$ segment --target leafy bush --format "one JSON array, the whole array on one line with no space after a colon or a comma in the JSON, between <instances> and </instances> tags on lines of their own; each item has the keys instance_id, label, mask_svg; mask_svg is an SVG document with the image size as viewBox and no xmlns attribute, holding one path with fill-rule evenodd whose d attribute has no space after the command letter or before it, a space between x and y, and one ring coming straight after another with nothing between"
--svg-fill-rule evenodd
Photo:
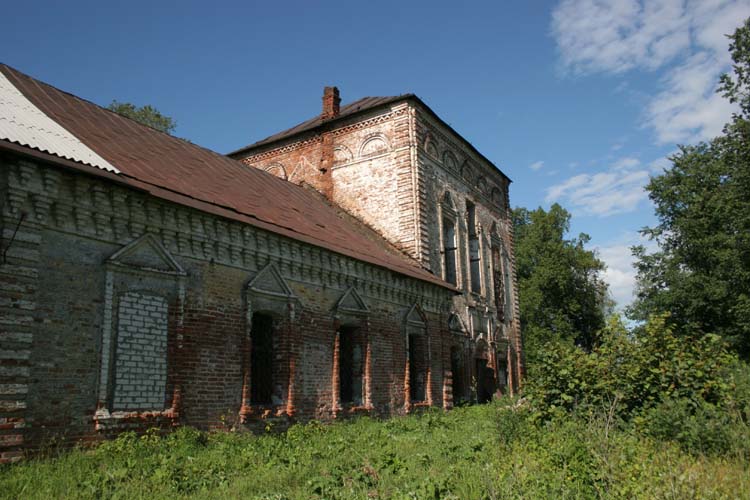
<instances>
[{"instance_id":1,"label":"leafy bush","mask_svg":"<svg viewBox=\"0 0 750 500\"><path fill-rule=\"evenodd\" d=\"M644 409L653 407L670 398L684 398L718 405L730 398L734 387L727 374L736 359L727 351L720 337L708 334L693 338L676 334L673 327L667 324L665 315L652 318L637 335L627 331L618 318L612 318L602 335L602 343L589 353L574 347L554 343L545 354L534 378L527 386L526 394L541 417L548 418L573 410L590 413L616 405L618 415L628 418Z\"/></svg>"},{"instance_id":2,"label":"leafy bush","mask_svg":"<svg viewBox=\"0 0 750 500\"><path fill-rule=\"evenodd\" d=\"M746 447L749 436L745 435L743 440L742 426L724 409L704 401L698 402L683 398L678 399L666 399L658 405L643 412L635 421L637 428L646 434L660 440L671 440L677 442L684 450L695 453L703 453L715 455L726 454L740 447Z\"/></svg>"},{"instance_id":3,"label":"leafy bush","mask_svg":"<svg viewBox=\"0 0 750 500\"><path fill-rule=\"evenodd\" d=\"M565 345L551 345L534 379L529 382L526 392L536 418L542 421L560 420L575 415L588 419L603 413L615 425L632 425L640 433L662 441L675 441L686 451L693 453L722 454L732 453L750 457L750 367L728 352L722 340L717 336L709 334L686 335L675 331L664 316L657 316L635 331L628 331L617 318L612 318L602 335L602 343L590 353Z\"/></svg>"}]
</instances>

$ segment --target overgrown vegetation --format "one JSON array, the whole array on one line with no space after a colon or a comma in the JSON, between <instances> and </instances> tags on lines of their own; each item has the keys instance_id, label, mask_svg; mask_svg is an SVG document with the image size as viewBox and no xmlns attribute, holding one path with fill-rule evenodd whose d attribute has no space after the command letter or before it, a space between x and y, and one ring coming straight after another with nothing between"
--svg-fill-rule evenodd
<instances>
[{"instance_id":1,"label":"overgrown vegetation","mask_svg":"<svg viewBox=\"0 0 750 500\"><path fill-rule=\"evenodd\" d=\"M571 214L557 204L553 204L547 212L541 208L530 210L520 207L513 210L513 218L515 241L516 269L520 301L521 324L524 342L524 348L529 374L533 377L537 365L549 345L560 343L567 345L577 345L589 351L597 344L600 330L604 327L607 313L611 308L607 287L600 275L606 266L592 251L585 248L590 238L585 233L573 238L565 238L569 230Z\"/></svg>"},{"instance_id":2,"label":"overgrown vegetation","mask_svg":"<svg viewBox=\"0 0 750 500\"><path fill-rule=\"evenodd\" d=\"M530 362L529 379L522 401L504 400L445 413L437 411L380 422L365 418L326 426L316 423L294 426L284 434L207 434L185 427L168 436L125 434L92 450L80 450L0 468L0 498L137 498L372 499L623 498L750 498L750 327L750 32L750 19L731 38L735 77L722 76L720 91L741 108L721 136L707 144L683 148L673 157L674 167L651 181L647 188L656 207L659 224L644 231L660 245L654 254L638 248L639 296L630 313L645 322L629 329L614 315L606 324L606 287L598 276L604 265L585 247L587 236L566 240L570 215L556 204L548 211L517 209L514 213L522 322Z\"/></svg>"},{"instance_id":3,"label":"overgrown vegetation","mask_svg":"<svg viewBox=\"0 0 750 500\"><path fill-rule=\"evenodd\" d=\"M614 419L631 426L642 434L679 443L687 453L723 454L736 451L750 462L746 447L750 440L750 368L727 349L722 339L716 335L700 335L693 338L677 332L665 317L653 317L636 335L628 331L615 317L603 332L601 344L588 354L577 348L559 344L551 346L526 389L526 394L540 420L564 419L569 414L593 416L605 410ZM741 449L734 450L738 442L743 444Z\"/></svg>"},{"instance_id":4,"label":"overgrown vegetation","mask_svg":"<svg viewBox=\"0 0 750 500\"><path fill-rule=\"evenodd\" d=\"M506 400L482 406L460 408L446 414L438 411L380 422L365 418L326 426L315 423L294 426L285 434L254 435L225 433L206 434L186 427L166 437L124 435L91 451L77 450L52 459L32 461L0 469L0 498L203 498L294 499L446 499L567 498L750 498L750 472L746 458L750 441L736 442L732 451L720 456L686 453L677 445L646 436L605 413L573 413L567 418L542 422L530 406Z\"/></svg>"}]
</instances>

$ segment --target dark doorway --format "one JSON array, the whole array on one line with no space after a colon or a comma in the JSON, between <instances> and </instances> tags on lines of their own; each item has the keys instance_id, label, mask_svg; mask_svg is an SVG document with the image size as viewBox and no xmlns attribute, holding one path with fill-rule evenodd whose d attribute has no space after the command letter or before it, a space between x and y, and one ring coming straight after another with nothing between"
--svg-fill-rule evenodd
<instances>
[{"instance_id":1,"label":"dark doorway","mask_svg":"<svg viewBox=\"0 0 750 500\"><path fill-rule=\"evenodd\" d=\"M362 404L362 389L363 375L362 344L359 329L355 327L342 327L339 331L339 399L341 403L358 404Z\"/></svg>"},{"instance_id":2,"label":"dark doorway","mask_svg":"<svg viewBox=\"0 0 750 500\"><path fill-rule=\"evenodd\" d=\"M273 318L269 315L255 312L252 317L251 340L251 404L268 404L272 403L273 381Z\"/></svg>"},{"instance_id":3,"label":"dark doorway","mask_svg":"<svg viewBox=\"0 0 750 500\"><path fill-rule=\"evenodd\" d=\"M451 350L451 364L452 380L453 400L454 404L459 403L465 399L465 392L463 380L464 376L463 371L463 365L461 357L461 350L457 347L453 347Z\"/></svg>"},{"instance_id":4,"label":"dark doorway","mask_svg":"<svg viewBox=\"0 0 750 500\"><path fill-rule=\"evenodd\" d=\"M423 334L413 334L408 336L409 348L409 363L410 371L409 375L410 393L410 398L412 402L421 402L426 400L427 356L426 336Z\"/></svg>"},{"instance_id":5,"label":"dark doorway","mask_svg":"<svg viewBox=\"0 0 750 500\"><path fill-rule=\"evenodd\" d=\"M476 361L477 399L478 403L485 403L490 402L495 391L494 382L494 371L487 366L487 360L478 358Z\"/></svg>"}]
</instances>

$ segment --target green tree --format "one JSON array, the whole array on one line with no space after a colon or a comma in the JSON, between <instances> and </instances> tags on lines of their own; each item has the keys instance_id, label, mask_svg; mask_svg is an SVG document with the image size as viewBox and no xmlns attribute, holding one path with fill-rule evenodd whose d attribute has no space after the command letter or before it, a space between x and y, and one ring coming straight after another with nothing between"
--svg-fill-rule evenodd
<instances>
[{"instance_id":1,"label":"green tree","mask_svg":"<svg viewBox=\"0 0 750 500\"><path fill-rule=\"evenodd\" d=\"M636 299L628 313L634 319L646 320L651 314L670 312L670 321L678 325L683 332L711 332L723 336L746 361L750 358L750 122L750 19L731 36L730 52L734 61L734 76L722 75L719 89L731 102L739 104L739 110L725 128L722 135L708 142L692 146L681 146L678 153L670 158L673 165L661 175L654 177L646 188L655 206L658 225L642 229L643 234L658 244L658 251L648 254L642 246L633 248L638 272Z\"/></svg>"},{"instance_id":2,"label":"green tree","mask_svg":"<svg viewBox=\"0 0 750 500\"><path fill-rule=\"evenodd\" d=\"M602 280L600 274L606 267L594 252L584 248L590 237L582 233L576 238L566 239L565 235L569 230L570 214L558 204L554 204L548 212L541 208L531 211L524 208L513 209L516 261L522 331L527 361L531 371L550 342L575 343L588 351L596 345L598 332L604 327L607 309L611 307L607 286Z\"/></svg>"},{"instance_id":3,"label":"green tree","mask_svg":"<svg viewBox=\"0 0 750 500\"><path fill-rule=\"evenodd\" d=\"M121 102L114 100L106 108L110 110L157 130L170 134L174 131L177 125L175 120L168 116L162 114L156 109L149 105L138 107L131 103Z\"/></svg>"}]
</instances>

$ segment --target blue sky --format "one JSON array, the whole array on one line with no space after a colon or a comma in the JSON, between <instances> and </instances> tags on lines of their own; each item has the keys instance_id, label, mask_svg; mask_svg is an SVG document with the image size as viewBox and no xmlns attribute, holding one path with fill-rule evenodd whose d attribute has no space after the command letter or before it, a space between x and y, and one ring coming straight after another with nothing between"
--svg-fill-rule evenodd
<instances>
[{"instance_id":1,"label":"blue sky","mask_svg":"<svg viewBox=\"0 0 750 500\"><path fill-rule=\"evenodd\" d=\"M620 306L629 301L634 276L627 247L639 242L638 229L654 223L653 210L642 187L661 170L678 143L687 144L717 136L733 108L713 92L720 73L729 69L726 35L750 15L750 0L651 1L625 0L564 0L560 1L454 2L217 2L121 2L12 2L3 7L4 25L0 33L0 61L69 92L105 106L114 99L152 105L178 121L176 134L219 152L226 153L318 114L323 85L339 86L344 104L363 96L415 93L513 179L510 203L532 208L558 202L573 213L572 233L586 232L609 267L605 276Z\"/></svg>"}]
</instances>

